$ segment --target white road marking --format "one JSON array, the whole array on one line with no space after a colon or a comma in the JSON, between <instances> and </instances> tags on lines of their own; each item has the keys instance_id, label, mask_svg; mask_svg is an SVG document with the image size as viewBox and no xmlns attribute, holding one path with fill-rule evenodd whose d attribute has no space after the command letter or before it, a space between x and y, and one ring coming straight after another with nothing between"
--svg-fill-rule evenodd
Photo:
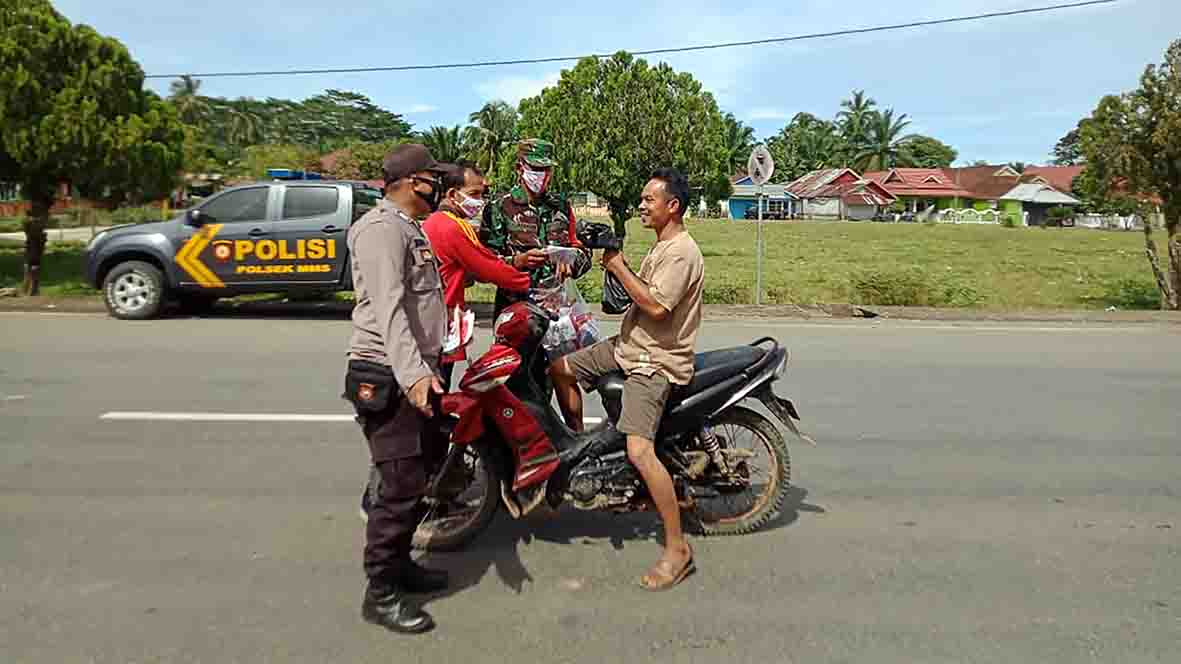
<instances>
[{"instance_id":1,"label":"white road marking","mask_svg":"<svg viewBox=\"0 0 1181 664\"><path fill-rule=\"evenodd\" d=\"M21 401L27 398L25 395L9 395L3 397L2 401Z\"/></svg>"},{"instance_id":2,"label":"white road marking","mask_svg":"<svg viewBox=\"0 0 1181 664\"><path fill-rule=\"evenodd\" d=\"M178 421L201 422L285 422L322 423L355 422L355 416L343 414L301 414L279 413L222 413L200 412L127 412L115 411L106 413L100 416L100 420L129 421ZM602 423L603 419L595 417L584 417L584 424L595 425Z\"/></svg>"}]
</instances>

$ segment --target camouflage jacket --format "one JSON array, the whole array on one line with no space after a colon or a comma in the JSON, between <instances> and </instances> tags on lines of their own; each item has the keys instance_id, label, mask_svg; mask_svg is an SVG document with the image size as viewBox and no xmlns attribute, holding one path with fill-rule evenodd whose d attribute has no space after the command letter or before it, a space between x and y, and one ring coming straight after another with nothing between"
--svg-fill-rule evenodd
<instances>
[{"instance_id":1,"label":"camouflage jacket","mask_svg":"<svg viewBox=\"0 0 1181 664\"><path fill-rule=\"evenodd\" d=\"M480 231L482 243L507 260L517 254L550 245L567 246L578 246L576 236L576 222L572 207L563 195L548 193L534 204L530 203L522 187L518 184L507 194L495 200L485 208ZM556 266L550 262L529 272L533 288L558 286L555 279ZM576 280L591 269L591 251L583 249L579 258L575 263L572 275Z\"/></svg>"}]
</instances>

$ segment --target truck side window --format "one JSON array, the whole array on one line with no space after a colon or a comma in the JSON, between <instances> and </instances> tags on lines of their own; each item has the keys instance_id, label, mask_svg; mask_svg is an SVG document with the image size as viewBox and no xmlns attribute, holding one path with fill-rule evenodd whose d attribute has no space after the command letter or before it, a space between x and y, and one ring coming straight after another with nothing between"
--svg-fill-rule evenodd
<instances>
[{"instance_id":1,"label":"truck side window","mask_svg":"<svg viewBox=\"0 0 1181 664\"><path fill-rule=\"evenodd\" d=\"M353 223L370 210L376 207L382 196L380 191L371 188L363 187L357 187L353 188L354 200L352 218Z\"/></svg>"},{"instance_id":2,"label":"truck side window","mask_svg":"<svg viewBox=\"0 0 1181 664\"><path fill-rule=\"evenodd\" d=\"M282 219L300 219L334 214L337 210L339 199L339 190L334 187L287 187L284 197Z\"/></svg>"},{"instance_id":3,"label":"truck side window","mask_svg":"<svg viewBox=\"0 0 1181 664\"><path fill-rule=\"evenodd\" d=\"M254 187L247 189L239 190L226 193L212 200L200 208L202 215L211 221L219 223L229 223L249 221L262 221L266 219L267 201L269 193L269 187Z\"/></svg>"}]
</instances>

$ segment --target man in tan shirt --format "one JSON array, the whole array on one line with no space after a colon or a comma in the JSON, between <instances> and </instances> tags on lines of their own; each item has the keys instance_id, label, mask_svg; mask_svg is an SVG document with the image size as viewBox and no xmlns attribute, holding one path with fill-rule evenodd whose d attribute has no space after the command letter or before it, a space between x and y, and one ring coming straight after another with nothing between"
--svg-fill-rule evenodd
<instances>
[{"instance_id":1,"label":"man in tan shirt","mask_svg":"<svg viewBox=\"0 0 1181 664\"><path fill-rule=\"evenodd\" d=\"M701 319L704 267L702 253L684 225L683 216L688 206L689 188L685 176L670 168L656 171L643 190L639 211L643 225L656 231L657 241L643 260L638 275L629 268L620 252L603 252L602 265L617 277L633 300L618 336L554 361L551 368L556 394L569 427L582 430L582 399L578 384L590 391L600 376L621 370L627 374L618 429L627 436L627 455L643 478L665 526L665 549L662 558L640 581L648 590L663 590L679 583L693 570L693 555L682 531L679 508L670 474L656 455L654 442L672 385L688 385L693 375L695 342Z\"/></svg>"}]
</instances>

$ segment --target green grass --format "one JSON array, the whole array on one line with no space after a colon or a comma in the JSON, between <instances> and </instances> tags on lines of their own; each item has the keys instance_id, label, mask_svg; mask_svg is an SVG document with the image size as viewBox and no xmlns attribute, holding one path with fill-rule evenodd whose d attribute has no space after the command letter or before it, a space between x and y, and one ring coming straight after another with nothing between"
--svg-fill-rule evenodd
<instances>
[{"instance_id":1,"label":"green grass","mask_svg":"<svg viewBox=\"0 0 1181 664\"><path fill-rule=\"evenodd\" d=\"M1011 229L992 226L804 222L765 224L764 301L770 304L858 303L981 308L996 310L1104 308L1111 305L1124 309L1156 309L1155 286L1143 254L1143 236L1137 233L1066 229ZM753 302L756 224L721 221L695 221L689 226L706 259L706 302L743 304ZM82 244L51 242L43 264L42 289L46 295L95 294L82 280ZM17 245L0 245L0 288L20 285L24 251ZM626 253L630 264L637 269L654 236L634 220L630 225ZM579 283L589 302L599 301L602 275L597 267ZM493 288L481 284L469 291L469 301L486 302L493 300Z\"/></svg>"},{"instance_id":2,"label":"green grass","mask_svg":"<svg viewBox=\"0 0 1181 664\"><path fill-rule=\"evenodd\" d=\"M778 304L852 303L927 306L961 306L999 310L1042 308L1156 308L1155 285L1143 254L1143 236L1138 233L964 225L889 224L862 222L764 223L764 302ZM706 301L710 303L748 303L754 301L756 224L707 220L690 222L690 228L706 260ZM626 255L636 270L654 235L635 220L630 222ZM597 270L582 281L584 295L593 302L600 298L601 273Z\"/></svg>"},{"instance_id":3,"label":"green grass","mask_svg":"<svg viewBox=\"0 0 1181 664\"><path fill-rule=\"evenodd\" d=\"M41 295L55 296L97 295L98 291L91 288L85 283L83 269L84 244L76 242L49 242L42 261L41 276ZM24 250L22 245L14 243L0 244L0 288L19 287L23 279Z\"/></svg>"},{"instance_id":4,"label":"green grass","mask_svg":"<svg viewBox=\"0 0 1181 664\"><path fill-rule=\"evenodd\" d=\"M64 228L72 228L96 226L100 227L141 222L162 220L163 216L161 208L155 205L138 207L124 207L112 211L95 209L95 210L70 209L63 212L51 215L48 226L49 230ZM0 233L22 232L23 217L0 217ZM170 210L170 214L175 214L176 210Z\"/></svg>"}]
</instances>

